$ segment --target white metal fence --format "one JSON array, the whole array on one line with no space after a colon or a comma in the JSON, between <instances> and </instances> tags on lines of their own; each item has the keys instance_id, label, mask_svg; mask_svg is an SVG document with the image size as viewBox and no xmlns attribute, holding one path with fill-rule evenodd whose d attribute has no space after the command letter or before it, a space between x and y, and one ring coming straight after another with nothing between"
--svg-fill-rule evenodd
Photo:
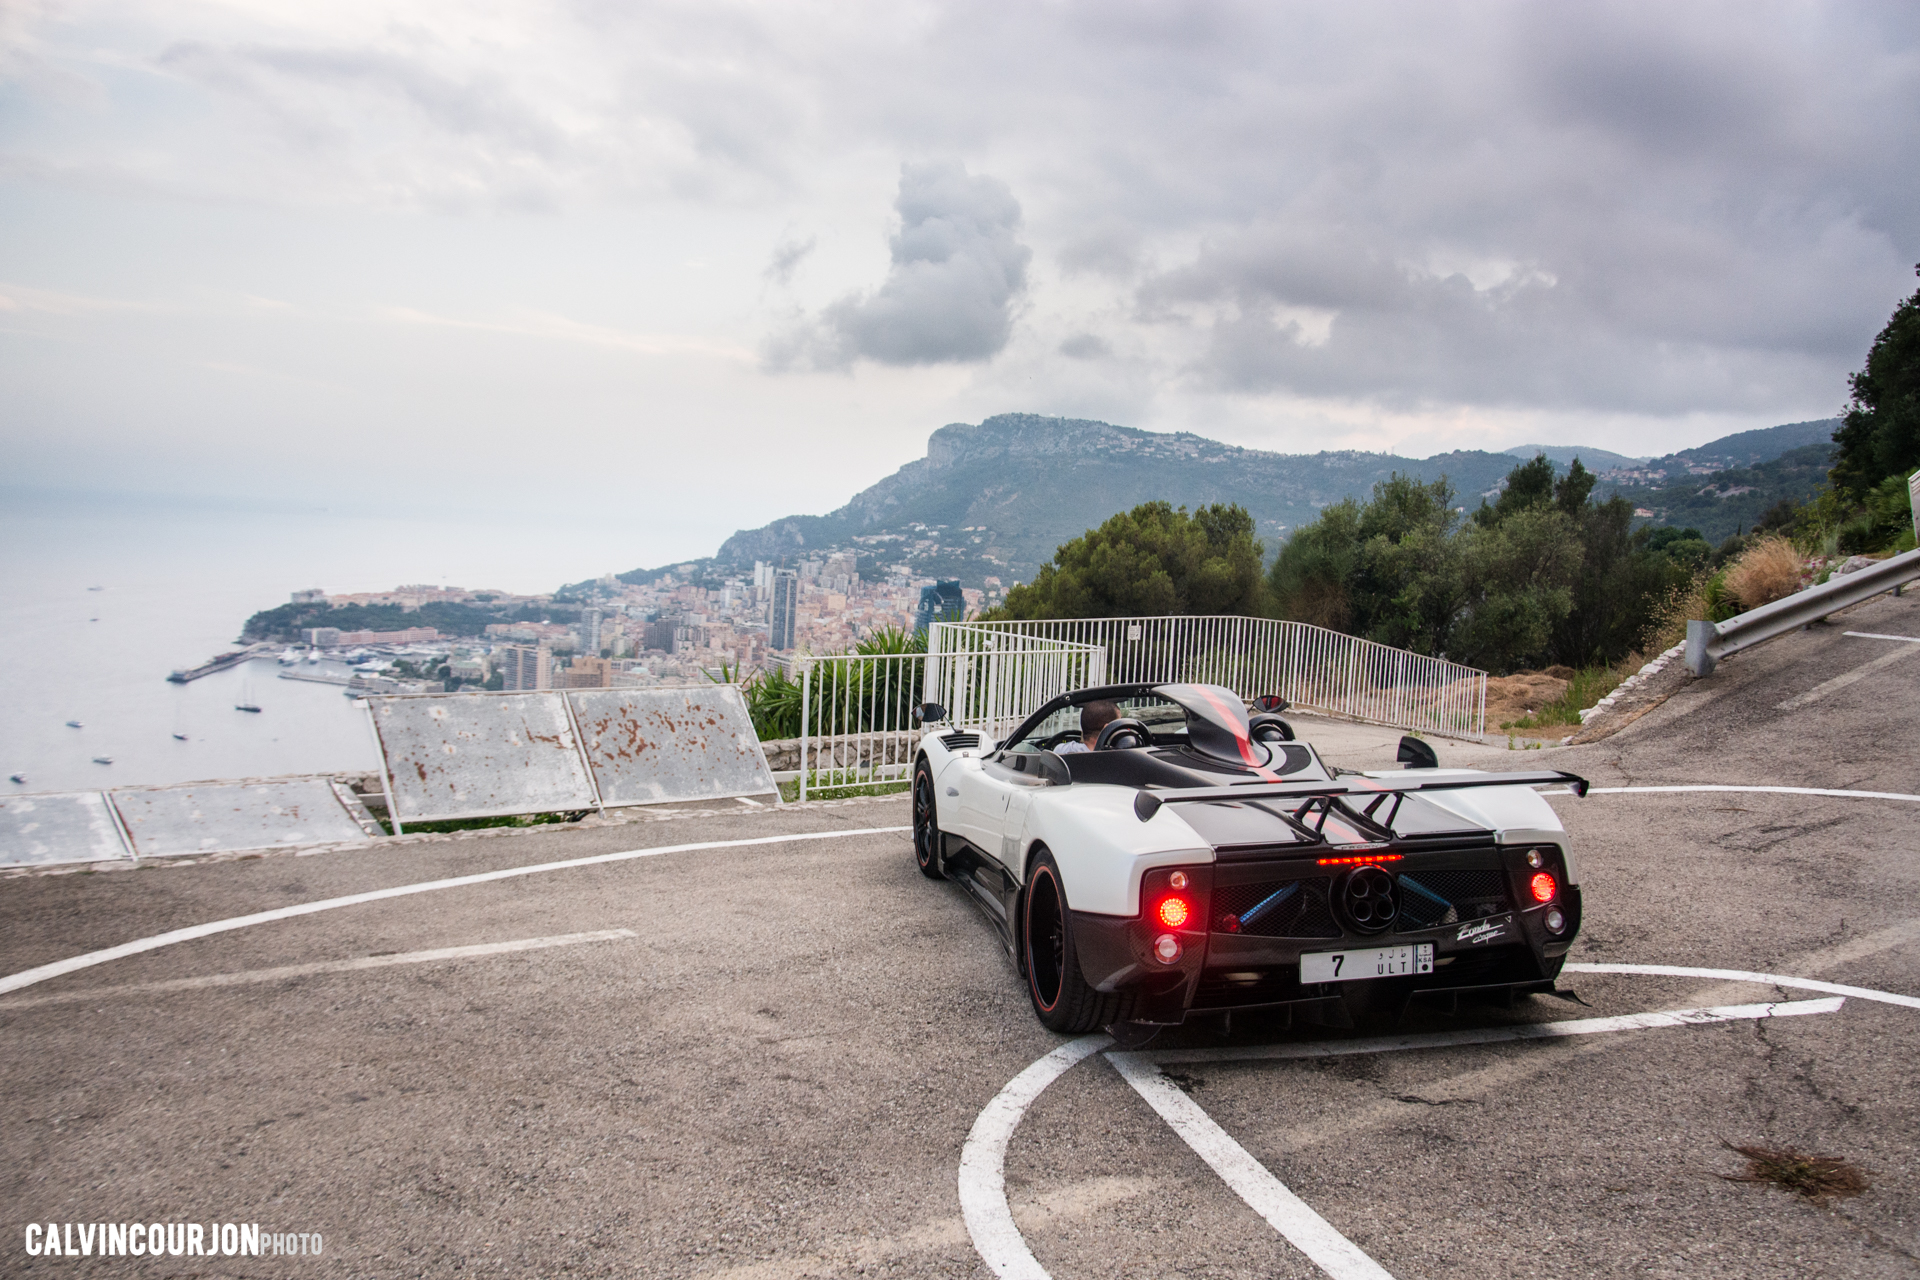
<instances>
[{"instance_id":1,"label":"white metal fence","mask_svg":"<svg viewBox=\"0 0 1920 1280\"><path fill-rule=\"evenodd\" d=\"M1063 692L1109 682L1105 651L1099 644L1064 637L1026 634L1005 629L961 623L938 623L929 628L925 700L945 706L950 724L998 739L1020 723L1043 703Z\"/></svg>"},{"instance_id":2,"label":"white metal fence","mask_svg":"<svg viewBox=\"0 0 1920 1280\"><path fill-rule=\"evenodd\" d=\"M1388 726L1476 738L1484 734L1486 673L1301 623L1232 616L1178 616L991 623L935 623L930 629L926 655L837 655L800 658L801 706L797 797L830 794L908 780L919 731L913 713L923 700L946 706L948 725L999 739L1054 695L1098 684L1200 682L1222 685L1249 699L1273 693L1298 706Z\"/></svg>"},{"instance_id":3,"label":"white metal fence","mask_svg":"<svg viewBox=\"0 0 1920 1280\"><path fill-rule=\"evenodd\" d=\"M906 780L911 768L918 727L912 712L920 705L926 658L917 654L885 655L842 654L798 659L801 694L797 798Z\"/></svg>"},{"instance_id":4,"label":"white metal fence","mask_svg":"<svg viewBox=\"0 0 1920 1280\"><path fill-rule=\"evenodd\" d=\"M934 624L927 655L839 655L810 657L800 660L801 706L797 798L907 781L919 732L913 712L924 701L936 701L948 708L947 724L999 738L1044 702L1061 693L1102 682L1104 654L1096 645L967 629L949 624Z\"/></svg>"},{"instance_id":5,"label":"white metal fence","mask_svg":"<svg viewBox=\"0 0 1920 1280\"><path fill-rule=\"evenodd\" d=\"M946 624L937 628L929 648L979 649L996 636L1003 645L1016 639L1098 650L1100 677L1086 683L1199 682L1222 685L1249 699L1273 693L1297 706L1387 726L1475 738L1484 737L1486 672L1297 622L1223 615Z\"/></svg>"}]
</instances>

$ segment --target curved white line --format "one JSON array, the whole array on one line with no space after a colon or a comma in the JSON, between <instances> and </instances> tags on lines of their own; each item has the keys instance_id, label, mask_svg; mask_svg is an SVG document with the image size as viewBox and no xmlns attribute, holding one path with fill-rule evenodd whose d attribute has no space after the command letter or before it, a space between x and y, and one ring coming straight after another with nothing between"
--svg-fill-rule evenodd
<instances>
[{"instance_id":1,"label":"curved white line","mask_svg":"<svg viewBox=\"0 0 1920 1280\"><path fill-rule=\"evenodd\" d=\"M910 831L909 826L890 827L792 834L736 840L700 842L627 851L505 869L395 887L317 901L192 926L79 955L0 978L0 995L72 972L161 947L265 923L371 902L534 874L678 853Z\"/></svg>"},{"instance_id":2,"label":"curved white line","mask_svg":"<svg viewBox=\"0 0 1920 1280\"><path fill-rule=\"evenodd\" d=\"M1052 1280L1027 1247L1013 1220L1005 1193L1003 1168L1006 1149L1029 1104L1051 1083L1077 1063L1112 1043L1106 1035L1090 1035L1066 1044L1030 1065L1003 1088L980 1114L963 1148L959 1181L964 1217L975 1248L1001 1280ZM1563 971L1693 977L1772 984L1920 1009L1920 998L1790 976L1736 970L1641 964L1566 964ZM1834 1012L1822 1001L1802 1006L1752 1006L1599 1019L1568 1025L1608 1031L1719 1020L1726 1015L1736 1016ZM1156 1054L1115 1055L1144 1062ZM1380 1047L1414 1047L1395 1045L1387 1038Z\"/></svg>"},{"instance_id":3,"label":"curved white line","mask_svg":"<svg viewBox=\"0 0 1920 1280\"><path fill-rule=\"evenodd\" d=\"M1034 1257L1013 1220L1005 1192L1004 1160L1010 1138L1031 1103L1057 1078L1085 1058L1113 1044L1110 1036L1094 1033L1069 1042L1031 1064L1004 1086L979 1114L963 1146L959 1171L959 1193L965 1224L977 1252L1001 1280L1050 1280L1049 1274Z\"/></svg>"},{"instance_id":4,"label":"curved white line","mask_svg":"<svg viewBox=\"0 0 1920 1280\"><path fill-rule=\"evenodd\" d=\"M1854 798L1870 798L1914 802L1920 802L1920 794L1899 793L1861 790L1796 787L1706 784L1612 787L1591 787L1588 795L1634 793L1722 792L1767 793ZM1569 788L1540 793L1548 796L1573 793Z\"/></svg>"},{"instance_id":5,"label":"curved white line","mask_svg":"<svg viewBox=\"0 0 1920 1280\"><path fill-rule=\"evenodd\" d=\"M1729 981L1750 982L1809 990L1920 1009L1920 998L1846 985L1760 972L1680 966L1635 964L1571 963L1563 966L1563 971L1603 974L1645 974L1661 976L1696 977Z\"/></svg>"}]
</instances>

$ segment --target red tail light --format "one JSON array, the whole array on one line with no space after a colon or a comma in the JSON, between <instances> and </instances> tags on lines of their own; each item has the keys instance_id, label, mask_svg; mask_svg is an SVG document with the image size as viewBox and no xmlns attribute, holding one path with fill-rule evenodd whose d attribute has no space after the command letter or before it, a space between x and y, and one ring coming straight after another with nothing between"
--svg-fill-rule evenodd
<instances>
[{"instance_id":1,"label":"red tail light","mask_svg":"<svg viewBox=\"0 0 1920 1280\"><path fill-rule=\"evenodd\" d=\"M1552 874L1542 871L1533 875L1530 881L1530 891L1536 901L1543 904L1552 900L1557 892L1557 884Z\"/></svg>"},{"instance_id":2,"label":"red tail light","mask_svg":"<svg viewBox=\"0 0 1920 1280\"><path fill-rule=\"evenodd\" d=\"M1171 896L1162 900L1157 907L1157 916L1161 924L1170 929L1177 929L1186 925L1192 914L1190 905L1183 897Z\"/></svg>"}]
</instances>

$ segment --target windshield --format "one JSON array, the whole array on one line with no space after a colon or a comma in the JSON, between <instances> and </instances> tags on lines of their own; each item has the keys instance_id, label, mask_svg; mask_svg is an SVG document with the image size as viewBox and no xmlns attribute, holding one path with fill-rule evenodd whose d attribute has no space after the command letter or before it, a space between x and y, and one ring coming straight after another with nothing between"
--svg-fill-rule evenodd
<instances>
[{"instance_id":1,"label":"windshield","mask_svg":"<svg viewBox=\"0 0 1920 1280\"><path fill-rule=\"evenodd\" d=\"M1180 705L1151 693L1111 699L1119 718L1139 719L1148 728L1157 745L1171 745L1186 741L1186 715ZM1054 750L1066 744L1082 742L1083 707L1069 706L1051 714L1019 741L1007 745L1007 750L1019 752Z\"/></svg>"}]
</instances>

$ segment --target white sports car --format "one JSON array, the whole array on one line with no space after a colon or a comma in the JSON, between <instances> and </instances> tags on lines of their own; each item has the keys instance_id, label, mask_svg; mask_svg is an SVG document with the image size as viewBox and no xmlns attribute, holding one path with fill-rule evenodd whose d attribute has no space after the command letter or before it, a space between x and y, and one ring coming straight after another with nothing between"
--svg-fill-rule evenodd
<instances>
[{"instance_id":1,"label":"white sports car","mask_svg":"<svg viewBox=\"0 0 1920 1280\"><path fill-rule=\"evenodd\" d=\"M923 874L961 884L999 930L1045 1026L1073 1034L1104 1025L1133 1036L1195 1016L1277 1007L1339 1026L1395 1018L1412 998L1551 990L1580 924L1579 870L1558 817L1533 786L1557 782L1584 796L1586 781L1558 771L1507 773L1440 769L1425 742L1402 738L1403 772L1357 773L1331 768L1277 714L1251 714L1232 691L1203 683L1094 687L1055 697L998 744L971 732L928 730L919 746L912 791L916 859ZM928 704L925 719L944 720L945 709Z\"/></svg>"}]
</instances>

